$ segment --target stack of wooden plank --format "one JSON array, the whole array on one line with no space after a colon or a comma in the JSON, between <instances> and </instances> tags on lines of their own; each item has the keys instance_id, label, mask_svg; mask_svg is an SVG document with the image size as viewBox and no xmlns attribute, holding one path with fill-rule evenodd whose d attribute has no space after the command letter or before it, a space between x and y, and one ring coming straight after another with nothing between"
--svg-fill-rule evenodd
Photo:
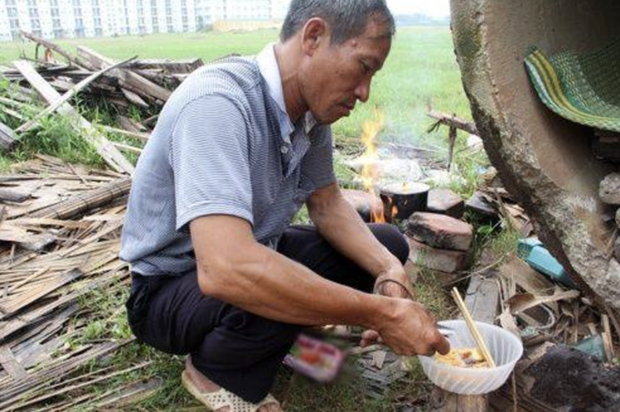
<instances>
[{"instance_id":1,"label":"stack of wooden plank","mask_svg":"<svg viewBox=\"0 0 620 412\"><path fill-rule=\"evenodd\" d=\"M93 82L85 92L85 97L102 97L124 112L132 103L141 107L157 109L161 107L169 97L172 91L192 72L203 65L203 61L198 58L174 61L166 59L133 60L121 68L113 69ZM72 54L53 43L26 32L22 32L23 37L46 49L54 52L59 56L57 60L53 54L45 53L44 59L35 58L38 73L59 93L64 93L72 89L81 81L98 71L117 63L112 59L87 47L79 46L76 54ZM26 80L21 71L8 67L0 67L0 73L10 81L19 82Z\"/></svg>"},{"instance_id":2,"label":"stack of wooden plank","mask_svg":"<svg viewBox=\"0 0 620 412\"><path fill-rule=\"evenodd\" d=\"M0 96L0 111L20 126L11 128L0 122L0 147L8 151L12 151L21 134L36 128L44 117L56 112L66 117L80 136L93 146L112 170L132 175L134 168L122 152L140 153L140 147L109 141L106 134L110 132L135 138L143 142L147 140L161 109L175 88L192 72L203 65L202 59L192 59L177 61L162 59L137 60L135 57L121 62L117 62L87 47L78 47L75 56L57 45L26 32L22 32L23 36L37 43L37 55L33 61L25 58L11 63L12 67L0 66L0 77L9 80L9 86ZM90 123L71 105L71 101L78 93L83 101L105 101L106 105L115 107L118 114L115 125L97 126ZM132 119L128 114L130 108L139 108L146 120L139 122ZM37 59L39 46L45 47L44 59Z\"/></svg>"},{"instance_id":3,"label":"stack of wooden plank","mask_svg":"<svg viewBox=\"0 0 620 412\"><path fill-rule=\"evenodd\" d=\"M120 229L123 222L131 179L118 173L65 164L54 158L39 156L38 158L18 166L11 175L0 177L0 410L63 410L87 406L96 408L113 407L156 390L161 383L157 380L131 382L108 393L95 386L150 365L140 361L117 370L103 358L129 343L128 334L106 332L89 339L88 328L95 322L111 330L119 326L118 318L124 316L122 304L111 312L99 312L94 301L97 295L117 296L120 302L129 289L130 275L128 265L118 259ZM87 299L93 306L83 304Z\"/></svg>"}]
</instances>

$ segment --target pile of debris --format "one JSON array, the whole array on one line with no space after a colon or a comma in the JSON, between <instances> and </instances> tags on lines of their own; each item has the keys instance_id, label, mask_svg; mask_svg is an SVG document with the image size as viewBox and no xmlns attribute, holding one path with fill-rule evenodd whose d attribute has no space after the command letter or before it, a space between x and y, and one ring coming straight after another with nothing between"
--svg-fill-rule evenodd
<instances>
[{"instance_id":1,"label":"pile of debris","mask_svg":"<svg viewBox=\"0 0 620 412\"><path fill-rule=\"evenodd\" d=\"M134 168L120 151L141 152L139 147L111 142L105 134L110 133L131 137L143 142L147 140L156 121L159 112L175 88L192 72L203 65L201 58L181 61L128 59L122 62L117 62L93 50L81 46L77 48L77 55L73 55L57 45L28 33L22 32L24 37L37 43L37 54L34 63L25 58L12 63L12 67L0 66L0 75L11 83L5 96L0 96L0 110L21 124L15 131L0 123L0 146L8 151L13 150L19 135L36 127L42 118L56 112L65 116L82 137L92 144L108 165L115 171L131 174ZM78 94L86 101L105 101L106 105L113 106L118 114L116 121L118 127L93 125L87 120L68 102ZM139 123L127 116L130 108L139 108L152 116ZM40 102L47 107L30 120L24 115L25 111L36 112L36 107ZM52 51L63 57L67 61L61 64L55 60ZM39 45L46 50L43 60L38 58Z\"/></svg>"},{"instance_id":2,"label":"pile of debris","mask_svg":"<svg viewBox=\"0 0 620 412\"><path fill-rule=\"evenodd\" d=\"M466 295L466 303L475 318L479 321L497 324L521 338L526 349L524 357L517 366L514 380L490 396L462 397L436 389L442 395L431 397L431 404L435 411L450 411L461 406L465 410L488 410L490 404L497 411L518 410L533 411L579 410L598 411L618 409L620 402L616 389L620 368L614 365L618 359L617 343L620 336L620 322L613 311L584 295L573 282L564 268L535 236L533 225L523 209L504 188L494 168L490 168L482 172L476 193L464 203L468 217L493 227L501 227L518 232L520 240L514 245L518 252L499 257L489 249L483 250L477 264L472 270L458 272L463 276L449 283L453 284L461 280L469 280ZM458 239L457 230L447 230L453 223L442 217L443 229L436 216L423 214L413 214L409 221L409 233L428 244L441 245L451 244L447 249L455 249L454 244ZM452 154L456 141L456 129L475 134L475 126L453 116L433 112L429 115L437 120L434 129L441 124L450 127L449 140ZM601 199L616 209L619 205L620 174L612 174L601 183L600 193ZM620 258L620 242L616 230L615 245L610 245L610 258L615 251ZM437 270L427 259L415 263ZM453 251L442 249L441 254L445 262ZM425 257L437 250L424 245ZM620 228L620 211L616 211L616 219ZM575 371L583 371L582 376L576 377Z\"/></svg>"},{"instance_id":3,"label":"pile of debris","mask_svg":"<svg viewBox=\"0 0 620 412\"><path fill-rule=\"evenodd\" d=\"M1 176L0 211L0 351L0 410L24 410L36 407L41 411L64 410L88 405L95 408L116 407L156 390L162 384L158 379L140 380L104 392L99 385L148 366L150 362L138 360L123 370L115 370L106 356L120 349L130 341L122 331L114 333L125 308L121 307L110 313L93 312L93 305L78 305L82 299L96 299L97 294L123 297L129 287L130 277L128 265L118 259L119 233L124 219L126 199L131 179L114 172L89 169L78 165L72 166L47 156L38 156L35 160L16 166L13 174ZM90 331L96 324L106 331L104 339Z\"/></svg>"}]
</instances>

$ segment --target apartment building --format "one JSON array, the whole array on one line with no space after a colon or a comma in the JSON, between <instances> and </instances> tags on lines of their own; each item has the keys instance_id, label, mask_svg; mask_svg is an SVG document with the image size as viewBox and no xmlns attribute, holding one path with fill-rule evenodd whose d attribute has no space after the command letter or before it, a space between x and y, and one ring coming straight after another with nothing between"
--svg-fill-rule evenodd
<instances>
[{"instance_id":1,"label":"apartment building","mask_svg":"<svg viewBox=\"0 0 620 412\"><path fill-rule=\"evenodd\" d=\"M262 20L283 18L290 0L0 0L0 42L19 38L19 30L25 30L45 38L113 36L118 35L134 35L154 33L192 32L208 26L219 20Z\"/></svg>"}]
</instances>

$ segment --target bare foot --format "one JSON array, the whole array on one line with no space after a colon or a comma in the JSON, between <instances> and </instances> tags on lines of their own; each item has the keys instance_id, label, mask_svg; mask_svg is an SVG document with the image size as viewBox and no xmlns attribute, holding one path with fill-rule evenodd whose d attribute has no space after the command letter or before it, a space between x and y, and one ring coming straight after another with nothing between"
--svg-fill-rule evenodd
<instances>
[{"instance_id":1,"label":"bare foot","mask_svg":"<svg viewBox=\"0 0 620 412\"><path fill-rule=\"evenodd\" d=\"M189 356L188 355L186 362L186 367L185 369L188 377L200 391L209 393L218 391L220 387L211 381L194 367ZM258 409L258 412L285 412L276 404L267 404ZM229 412L230 407L224 407L214 412Z\"/></svg>"}]
</instances>

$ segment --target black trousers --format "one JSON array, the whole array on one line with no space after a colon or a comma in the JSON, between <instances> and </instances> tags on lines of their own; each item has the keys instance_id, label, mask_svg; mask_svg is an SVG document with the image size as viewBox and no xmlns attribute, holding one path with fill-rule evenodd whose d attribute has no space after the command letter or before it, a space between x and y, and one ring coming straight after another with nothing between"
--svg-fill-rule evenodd
<instances>
[{"instance_id":1,"label":"black trousers","mask_svg":"<svg viewBox=\"0 0 620 412\"><path fill-rule=\"evenodd\" d=\"M283 323L261 317L201 293L195 273L182 276L141 276L134 273L131 295L127 302L128 318L131 327L138 340L164 352L180 355L190 354L194 366L212 381L253 404L262 400L270 390L281 362L294 342L302 326ZM372 290L374 282L372 277L332 248L311 226L293 226L287 230L279 245L278 252L302 264L329 280L368 292ZM395 226L369 224L371 231L401 262L405 263L409 252L408 244Z\"/></svg>"}]
</instances>

